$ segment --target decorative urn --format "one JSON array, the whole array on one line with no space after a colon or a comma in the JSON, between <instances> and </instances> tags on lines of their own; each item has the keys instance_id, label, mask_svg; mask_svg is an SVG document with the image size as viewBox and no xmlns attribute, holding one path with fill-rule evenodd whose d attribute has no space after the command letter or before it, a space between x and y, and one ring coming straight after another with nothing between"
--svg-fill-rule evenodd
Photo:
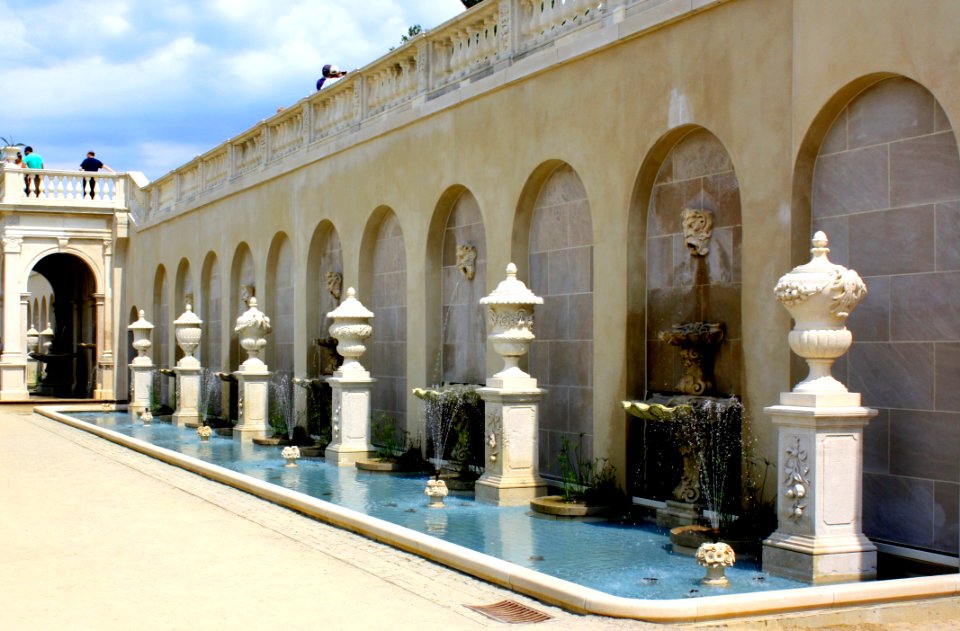
<instances>
[{"instance_id":1,"label":"decorative urn","mask_svg":"<svg viewBox=\"0 0 960 631\"><path fill-rule=\"evenodd\" d=\"M543 299L528 289L524 283L516 278L518 268L511 261L506 268L506 278L487 296L479 300L480 304L488 306L488 318L492 331L489 336L495 350L504 358L504 369L494 375L495 378L529 378L530 376L519 367L519 359L527 353L530 344L535 337L533 330L533 306L543 304Z\"/></svg>"},{"instance_id":2,"label":"decorative urn","mask_svg":"<svg viewBox=\"0 0 960 631\"><path fill-rule=\"evenodd\" d=\"M725 568L734 566L735 560L735 553L731 546L723 542L711 543L707 542L700 545L696 553L696 561L707 570L705 576L700 583L707 586L725 586L730 582L725 575Z\"/></svg>"},{"instance_id":3,"label":"decorative urn","mask_svg":"<svg viewBox=\"0 0 960 631\"><path fill-rule=\"evenodd\" d=\"M198 346L200 341L202 332L201 327L202 321L192 310L192 305L187 304L184 312L178 319L174 321L176 341L184 354L184 357L179 360L178 365L184 367L195 367L199 366L199 361L193 354Z\"/></svg>"},{"instance_id":4,"label":"decorative urn","mask_svg":"<svg viewBox=\"0 0 960 631\"><path fill-rule=\"evenodd\" d=\"M847 393L847 388L830 374L833 362L847 351L852 343L852 335L845 325L847 317L867 293L867 288L856 272L830 262L826 256L829 252L827 235L819 230L812 238L811 261L795 268L780 278L775 288L776 298L789 312L796 323L788 338L791 349L806 361L809 367L809 375L794 388L793 392L815 394Z\"/></svg>"},{"instance_id":5,"label":"decorative urn","mask_svg":"<svg viewBox=\"0 0 960 631\"><path fill-rule=\"evenodd\" d=\"M14 145L8 145L3 147L4 157L5 161L12 166L16 163L16 157L17 153L21 152L21 147Z\"/></svg>"},{"instance_id":6,"label":"decorative urn","mask_svg":"<svg viewBox=\"0 0 960 631\"><path fill-rule=\"evenodd\" d=\"M144 409L140 416L140 419L144 425L151 425L153 417L149 409Z\"/></svg>"},{"instance_id":7,"label":"decorative urn","mask_svg":"<svg viewBox=\"0 0 960 631\"><path fill-rule=\"evenodd\" d=\"M297 446L287 446L281 451L281 455L286 462L285 467L297 467L297 461L301 456L301 452Z\"/></svg>"},{"instance_id":8,"label":"decorative urn","mask_svg":"<svg viewBox=\"0 0 960 631\"><path fill-rule=\"evenodd\" d=\"M39 347L40 334L32 324L26 333L26 344L28 353L36 353Z\"/></svg>"},{"instance_id":9,"label":"decorative urn","mask_svg":"<svg viewBox=\"0 0 960 631\"><path fill-rule=\"evenodd\" d=\"M430 508L440 508L444 507L444 502L445 498L448 494L448 489L444 481L439 479L429 479L424 494L428 496L430 502L429 505Z\"/></svg>"},{"instance_id":10,"label":"decorative urn","mask_svg":"<svg viewBox=\"0 0 960 631\"><path fill-rule=\"evenodd\" d=\"M248 358L241 365L241 370L260 370L265 369L265 364L259 356L266 343L265 336L271 332L270 318L257 308L257 301L255 297L251 297L248 302L248 309L237 318L234 331L239 334L239 342L241 346L248 354Z\"/></svg>"},{"instance_id":11,"label":"decorative urn","mask_svg":"<svg viewBox=\"0 0 960 631\"><path fill-rule=\"evenodd\" d=\"M211 427L206 425L201 425L196 428L196 432L201 441L208 441L213 433Z\"/></svg>"},{"instance_id":12,"label":"decorative urn","mask_svg":"<svg viewBox=\"0 0 960 631\"><path fill-rule=\"evenodd\" d=\"M348 287L346 297L337 308L326 315L334 321L329 328L330 333L337 341L337 351L344 359L337 372L365 371L358 358L367 350L364 343L372 334L373 328L369 321L375 315L363 306L355 297L356 293L354 287Z\"/></svg>"},{"instance_id":13,"label":"decorative urn","mask_svg":"<svg viewBox=\"0 0 960 631\"><path fill-rule=\"evenodd\" d=\"M128 330L132 332L134 338L132 344L133 348L138 351L138 356L133 359L132 363L138 365L149 365L152 363L147 354L152 345L150 336L154 326L145 319L145 314L144 310L140 310L138 320L128 326Z\"/></svg>"}]
</instances>

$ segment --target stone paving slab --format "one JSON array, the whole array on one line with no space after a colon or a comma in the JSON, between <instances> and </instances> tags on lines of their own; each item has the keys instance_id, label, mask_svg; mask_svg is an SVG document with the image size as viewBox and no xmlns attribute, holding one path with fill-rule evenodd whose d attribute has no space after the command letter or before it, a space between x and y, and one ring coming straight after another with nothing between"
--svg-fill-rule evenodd
<instances>
[{"instance_id":1,"label":"stone paving slab","mask_svg":"<svg viewBox=\"0 0 960 631\"><path fill-rule=\"evenodd\" d=\"M573 614L315 520L34 414L27 408L0 408L0 586L0 630L93 629L487 629L507 626L464 607L512 599L555 617L536 629L652 629L664 625ZM669 627L708 629L785 629L818 628L923 630L958 627L960 602L932 603L774 618Z\"/></svg>"}]
</instances>

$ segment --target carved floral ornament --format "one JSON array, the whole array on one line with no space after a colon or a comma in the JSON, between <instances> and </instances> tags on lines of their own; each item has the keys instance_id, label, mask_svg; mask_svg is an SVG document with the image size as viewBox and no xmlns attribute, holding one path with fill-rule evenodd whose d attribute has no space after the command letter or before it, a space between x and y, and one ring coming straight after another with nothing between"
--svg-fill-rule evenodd
<instances>
[{"instance_id":1,"label":"carved floral ornament","mask_svg":"<svg viewBox=\"0 0 960 631\"><path fill-rule=\"evenodd\" d=\"M785 488L784 493L785 497L792 501L789 517L798 520L803 517L806 506L804 502L810 484L808 477L810 472L807 462L808 456L806 450L801 447L799 436L793 436L794 441L792 445L786 449L786 455L784 471L785 476L784 481Z\"/></svg>"}]
</instances>

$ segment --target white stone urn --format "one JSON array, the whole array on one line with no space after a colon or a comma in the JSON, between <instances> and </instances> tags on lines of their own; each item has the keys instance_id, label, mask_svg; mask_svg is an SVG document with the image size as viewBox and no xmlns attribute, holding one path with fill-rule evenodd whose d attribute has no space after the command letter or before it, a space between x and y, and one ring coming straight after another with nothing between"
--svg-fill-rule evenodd
<instances>
[{"instance_id":1,"label":"white stone urn","mask_svg":"<svg viewBox=\"0 0 960 631\"><path fill-rule=\"evenodd\" d=\"M39 333L39 340L40 350L42 354L49 354L52 344L54 336L54 332L50 322L47 322L47 327Z\"/></svg>"},{"instance_id":2,"label":"white stone urn","mask_svg":"<svg viewBox=\"0 0 960 631\"><path fill-rule=\"evenodd\" d=\"M153 417L151 411L147 409L140 414L140 419L144 425L151 425Z\"/></svg>"},{"instance_id":3,"label":"white stone urn","mask_svg":"<svg viewBox=\"0 0 960 631\"><path fill-rule=\"evenodd\" d=\"M200 342L202 331L201 327L202 321L192 310L192 305L187 304L184 312L174 323L176 340L184 355L178 362L178 366L185 367L199 367L199 360L193 355Z\"/></svg>"},{"instance_id":4,"label":"white stone urn","mask_svg":"<svg viewBox=\"0 0 960 631\"><path fill-rule=\"evenodd\" d=\"M336 372L340 374L352 372L361 372L367 370L359 363L359 358L366 350L365 341L373 334L373 328L369 321L375 315L357 300L354 287L348 287L345 298L336 309L327 313L327 317L333 319L333 323L329 328L330 335L338 341L337 351L344 359L342 364Z\"/></svg>"},{"instance_id":5,"label":"white stone urn","mask_svg":"<svg viewBox=\"0 0 960 631\"><path fill-rule=\"evenodd\" d=\"M856 272L830 262L827 257L829 251L827 235L819 230L812 238L811 261L795 268L780 278L775 288L776 298L789 312L796 323L788 338L791 349L806 361L809 367L809 375L793 389L793 393L812 394L846 394L848 389L831 375L832 363L847 351L852 343L852 335L845 325L847 317L867 293L867 288Z\"/></svg>"},{"instance_id":6,"label":"white stone urn","mask_svg":"<svg viewBox=\"0 0 960 631\"><path fill-rule=\"evenodd\" d=\"M26 344L28 353L36 353L39 347L40 334L32 324L26 333Z\"/></svg>"},{"instance_id":7,"label":"white stone urn","mask_svg":"<svg viewBox=\"0 0 960 631\"><path fill-rule=\"evenodd\" d=\"M22 151L22 147L18 146L5 146L3 149L5 162L11 165L15 164L16 158L17 153Z\"/></svg>"},{"instance_id":8,"label":"white stone urn","mask_svg":"<svg viewBox=\"0 0 960 631\"><path fill-rule=\"evenodd\" d=\"M430 508L440 508L444 507L444 502L445 498L448 494L448 489L444 481L439 479L429 479L424 494L428 496L430 502L429 505Z\"/></svg>"},{"instance_id":9,"label":"white stone urn","mask_svg":"<svg viewBox=\"0 0 960 631\"><path fill-rule=\"evenodd\" d=\"M212 434L212 427L205 425L201 425L196 428L196 432L201 441L208 441Z\"/></svg>"},{"instance_id":10,"label":"white stone urn","mask_svg":"<svg viewBox=\"0 0 960 631\"><path fill-rule=\"evenodd\" d=\"M248 359L241 364L241 370L265 370L266 366L260 357L260 353L266 344L265 336L271 332L270 319L257 308L257 301L255 297L251 297L248 302L248 309L236 319L235 332L239 334L241 347L248 353Z\"/></svg>"},{"instance_id":11,"label":"white stone urn","mask_svg":"<svg viewBox=\"0 0 960 631\"><path fill-rule=\"evenodd\" d=\"M298 467L297 461L301 456L301 452L297 446L287 446L282 450L281 455L286 461L285 467Z\"/></svg>"},{"instance_id":12,"label":"white stone urn","mask_svg":"<svg viewBox=\"0 0 960 631\"><path fill-rule=\"evenodd\" d=\"M734 566L735 560L735 554L733 549L727 544L719 542L717 543L704 543L700 545L696 553L696 561L707 570L705 576L701 581L702 585L720 587L728 585L729 581L725 574L725 568Z\"/></svg>"},{"instance_id":13,"label":"white stone urn","mask_svg":"<svg viewBox=\"0 0 960 631\"><path fill-rule=\"evenodd\" d=\"M149 365L152 363L147 354L152 345L150 336L154 326L145 319L145 314L144 310L140 310L138 320L128 326L128 330L132 331L134 338L132 344L133 348L138 351L138 356L133 359L132 364L137 365Z\"/></svg>"},{"instance_id":14,"label":"white stone urn","mask_svg":"<svg viewBox=\"0 0 960 631\"><path fill-rule=\"evenodd\" d=\"M535 337L533 333L533 306L543 304L543 299L529 290L524 283L516 278L518 268L511 261L506 268L506 278L487 296L480 299L479 304L489 306L488 317L492 331L488 337L497 353L503 357L505 368L492 376L499 379L510 378L529 378L530 376L519 367L519 359L527 353L530 344Z\"/></svg>"}]
</instances>

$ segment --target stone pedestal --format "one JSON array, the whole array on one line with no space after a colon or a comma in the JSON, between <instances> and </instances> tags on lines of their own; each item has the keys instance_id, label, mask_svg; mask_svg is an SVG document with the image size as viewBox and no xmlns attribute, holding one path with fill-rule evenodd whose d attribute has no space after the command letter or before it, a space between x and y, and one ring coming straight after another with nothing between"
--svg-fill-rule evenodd
<instances>
[{"instance_id":1,"label":"stone pedestal","mask_svg":"<svg viewBox=\"0 0 960 631\"><path fill-rule=\"evenodd\" d=\"M269 385L271 373L267 371L244 370L242 369L233 373L237 380L237 385L239 393L238 416L238 422L233 431L233 439L244 441L251 441L255 438L266 438L271 436L271 429L269 423Z\"/></svg>"},{"instance_id":2,"label":"stone pedestal","mask_svg":"<svg viewBox=\"0 0 960 631\"><path fill-rule=\"evenodd\" d=\"M199 406L202 383L202 368L198 366L179 366L174 369L176 374L177 408L172 417L174 425L189 427L198 427L200 420L200 413Z\"/></svg>"},{"instance_id":3,"label":"stone pedestal","mask_svg":"<svg viewBox=\"0 0 960 631\"><path fill-rule=\"evenodd\" d=\"M546 494L546 482L539 476L538 457L538 405L546 391L536 387L536 379L523 380L533 383L524 388L519 384L510 384L514 388L489 387L502 380L490 378L487 387L477 390L485 403L485 447L484 472L475 484L475 496L477 501L499 505L514 505L527 504L532 499Z\"/></svg>"},{"instance_id":4,"label":"stone pedestal","mask_svg":"<svg viewBox=\"0 0 960 631\"><path fill-rule=\"evenodd\" d=\"M332 390L332 439L325 451L326 462L336 466L353 466L357 460L371 458L375 451L371 442L371 388L375 380L370 377L368 371L354 371L350 372L336 371L334 376L326 379Z\"/></svg>"},{"instance_id":5,"label":"stone pedestal","mask_svg":"<svg viewBox=\"0 0 960 631\"><path fill-rule=\"evenodd\" d=\"M817 408L785 405L764 408L778 427L778 444L780 481L777 502L778 528L763 544L763 570L772 574L818 584L872 579L876 577L876 548L861 532L862 492L863 428L878 411L858 406Z\"/></svg>"},{"instance_id":6,"label":"stone pedestal","mask_svg":"<svg viewBox=\"0 0 960 631\"><path fill-rule=\"evenodd\" d=\"M130 398L128 408L129 414L133 417L138 418L142 412L150 409L150 397L154 372L154 366L150 363L139 363L135 360L129 365L130 371Z\"/></svg>"}]
</instances>

